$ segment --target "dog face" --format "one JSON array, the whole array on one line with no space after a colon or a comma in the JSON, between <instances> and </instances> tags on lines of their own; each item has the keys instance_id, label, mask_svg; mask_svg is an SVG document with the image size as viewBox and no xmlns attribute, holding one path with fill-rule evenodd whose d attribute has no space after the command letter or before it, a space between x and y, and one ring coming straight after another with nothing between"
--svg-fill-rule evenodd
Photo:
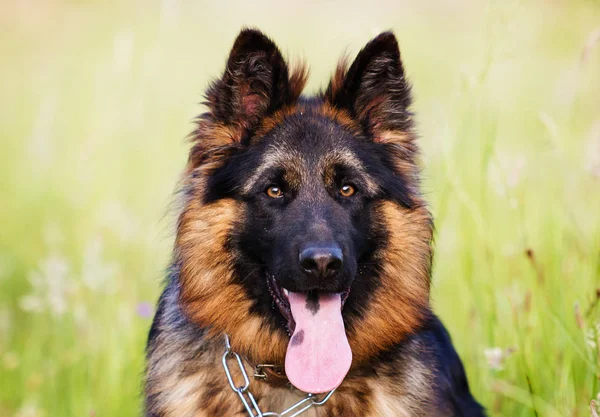
<instances>
[{"instance_id":1,"label":"dog face","mask_svg":"<svg viewBox=\"0 0 600 417\"><path fill-rule=\"evenodd\" d=\"M309 355L319 349L312 337L311 326L319 327L319 338L327 340L329 328L321 328L319 323L339 320L332 334L341 328L355 365L398 342L418 326L429 310L431 219L418 190L417 152L409 107L411 100L395 36L385 32L369 43L349 67L343 60L325 91L312 98L300 97L308 73L301 68L291 72L276 46L259 31L245 29L236 40L222 78L211 85L207 93L209 111L200 117L183 183L184 207L178 223L175 257L180 269L181 305L192 320L216 335L228 332L235 347L257 361L282 361L296 351ZM339 336L332 336L331 343L337 346Z\"/></svg>"},{"instance_id":2,"label":"dog face","mask_svg":"<svg viewBox=\"0 0 600 417\"><path fill-rule=\"evenodd\" d=\"M209 182L209 188L221 197L226 194L245 202L247 221L237 237L236 247L251 264L262 265L271 283L290 291L303 292L315 291L346 292L350 286L356 273L358 259L364 250L368 224L360 218L374 182L366 173L353 147L355 138L329 120L310 111L292 114L261 139L249 152L243 152L231 158L226 166L216 172Z\"/></svg>"}]
</instances>

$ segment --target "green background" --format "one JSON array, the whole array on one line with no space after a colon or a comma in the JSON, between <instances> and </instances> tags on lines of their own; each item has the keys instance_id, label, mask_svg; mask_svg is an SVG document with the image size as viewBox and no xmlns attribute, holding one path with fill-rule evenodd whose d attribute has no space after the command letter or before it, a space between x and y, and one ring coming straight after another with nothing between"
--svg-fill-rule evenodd
<instances>
[{"instance_id":1,"label":"green background","mask_svg":"<svg viewBox=\"0 0 600 417\"><path fill-rule=\"evenodd\" d=\"M220 74L234 37L243 25L257 26L273 37L291 60L306 59L312 71L307 93L325 85L343 51L353 54L381 30L393 29L398 36L406 69L413 83L423 155L424 191L436 219L436 249L432 299L436 310L447 325L466 366L473 392L493 416L589 416L588 403L600 392L600 307L594 308L600 281L600 3L596 1L485 1L459 0L364 2L307 1L299 2L195 2L190 0L86 1L1 1L0 10L0 416L134 416L140 414L144 343L172 245L176 181L184 166L193 117L202 111L202 93L210 79Z\"/></svg>"}]
</instances>

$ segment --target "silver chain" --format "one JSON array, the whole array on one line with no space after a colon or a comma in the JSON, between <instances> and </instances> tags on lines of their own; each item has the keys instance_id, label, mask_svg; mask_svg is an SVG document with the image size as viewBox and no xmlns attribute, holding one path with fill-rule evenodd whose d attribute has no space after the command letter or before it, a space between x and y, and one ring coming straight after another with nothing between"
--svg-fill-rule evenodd
<instances>
[{"instance_id":1,"label":"silver chain","mask_svg":"<svg viewBox=\"0 0 600 417\"><path fill-rule=\"evenodd\" d=\"M222 357L222 363L231 388L239 397L250 417L265 417L269 416L276 417L295 417L313 407L320 407L326 403L334 393L335 389L327 393L320 401L314 394L309 394L292 406L279 413L273 412L262 412L259 407L253 395L249 390L250 381L242 361L240 355L232 351L228 335L225 335L225 351ZM234 358L243 377L243 385L237 385L234 381L227 362Z\"/></svg>"}]
</instances>

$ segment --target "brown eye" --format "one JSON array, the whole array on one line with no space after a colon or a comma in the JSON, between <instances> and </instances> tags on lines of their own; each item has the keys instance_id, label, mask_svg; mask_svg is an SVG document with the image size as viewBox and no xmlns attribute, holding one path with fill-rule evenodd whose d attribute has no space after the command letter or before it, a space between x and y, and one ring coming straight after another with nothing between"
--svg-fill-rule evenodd
<instances>
[{"instance_id":1,"label":"brown eye","mask_svg":"<svg viewBox=\"0 0 600 417\"><path fill-rule=\"evenodd\" d=\"M283 197L283 192L280 187L276 186L269 186L266 191L266 193L269 197L274 198L279 198Z\"/></svg>"},{"instance_id":2,"label":"brown eye","mask_svg":"<svg viewBox=\"0 0 600 417\"><path fill-rule=\"evenodd\" d=\"M340 189L339 192L342 197L349 197L353 196L356 192L355 188L353 186L346 184L347 185L343 185Z\"/></svg>"}]
</instances>

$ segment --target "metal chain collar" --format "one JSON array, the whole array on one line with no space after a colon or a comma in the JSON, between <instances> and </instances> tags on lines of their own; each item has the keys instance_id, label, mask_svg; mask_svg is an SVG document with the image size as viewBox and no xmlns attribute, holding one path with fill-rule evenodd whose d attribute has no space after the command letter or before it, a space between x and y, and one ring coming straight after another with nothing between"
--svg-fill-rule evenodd
<instances>
[{"instance_id":1,"label":"metal chain collar","mask_svg":"<svg viewBox=\"0 0 600 417\"><path fill-rule=\"evenodd\" d=\"M252 393L248 390L250 383L249 378L242 361L240 355L232 351L228 335L225 335L225 344L226 348L222 358L222 363L231 388L239 397L250 417L265 417L269 416L276 417L295 417L313 407L320 407L326 403L334 393L335 389L328 393L320 400L312 394L309 394L292 406L285 410L279 413L273 412L262 412L259 407ZM228 359L235 359L244 380L242 385L236 385L234 381L228 365Z\"/></svg>"}]
</instances>

